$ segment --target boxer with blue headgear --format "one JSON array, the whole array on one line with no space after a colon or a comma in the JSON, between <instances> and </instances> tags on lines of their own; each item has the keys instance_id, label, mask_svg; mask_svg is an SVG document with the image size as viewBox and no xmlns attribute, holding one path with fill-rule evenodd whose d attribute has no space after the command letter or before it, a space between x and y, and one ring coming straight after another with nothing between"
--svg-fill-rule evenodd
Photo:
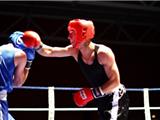
<instances>
[{"instance_id":1,"label":"boxer with blue headgear","mask_svg":"<svg viewBox=\"0 0 160 120\"><path fill-rule=\"evenodd\" d=\"M14 32L9 36L9 43L0 46L0 120L14 120L14 118L9 114L8 109L7 93L12 92L13 88L13 86L17 86L18 87L23 85L27 78L29 73L29 70L31 66L31 64L35 57L35 51L36 49L40 49L41 43L40 45L41 41L39 36L36 32L32 31L26 31L24 32L18 31Z\"/></svg>"}]
</instances>

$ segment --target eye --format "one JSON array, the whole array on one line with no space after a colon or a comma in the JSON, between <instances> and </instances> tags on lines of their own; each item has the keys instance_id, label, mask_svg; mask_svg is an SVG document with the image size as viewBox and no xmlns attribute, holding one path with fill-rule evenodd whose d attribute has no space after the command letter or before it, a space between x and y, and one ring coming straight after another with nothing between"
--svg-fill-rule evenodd
<instances>
[{"instance_id":1,"label":"eye","mask_svg":"<svg viewBox=\"0 0 160 120\"><path fill-rule=\"evenodd\" d=\"M70 34L74 34L76 32L74 30L70 30L69 33Z\"/></svg>"},{"instance_id":2,"label":"eye","mask_svg":"<svg viewBox=\"0 0 160 120\"><path fill-rule=\"evenodd\" d=\"M75 36L75 31L74 30L70 30L69 33L69 37L72 38L73 38L74 34Z\"/></svg>"}]
</instances>

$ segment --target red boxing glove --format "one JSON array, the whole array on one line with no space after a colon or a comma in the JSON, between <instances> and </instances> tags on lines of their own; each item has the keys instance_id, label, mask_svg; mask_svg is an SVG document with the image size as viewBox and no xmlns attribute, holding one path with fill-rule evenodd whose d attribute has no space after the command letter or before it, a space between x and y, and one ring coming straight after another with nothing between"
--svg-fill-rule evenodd
<instances>
[{"instance_id":1,"label":"red boxing glove","mask_svg":"<svg viewBox=\"0 0 160 120\"><path fill-rule=\"evenodd\" d=\"M105 95L102 90L101 87L96 87L98 88L92 88L94 89L88 88L84 88L77 92L73 94L73 98L76 105L80 107L82 107L86 105L87 103L91 101L95 98L99 98L104 96Z\"/></svg>"},{"instance_id":2,"label":"red boxing glove","mask_svg":"<svg viewBox=\"0 0 160 120\"><path fill-rule=\"evenodd\" d=\"M89 102L94 99L94 97L91 89L89 88L84 88L79 91L73 94L73 98L76 105L80 107L83 107L84 106Z\"/></svg>"},{"instance_id":3,"label":"red boxing glove","mask_svg":"<svg viewBox=\"0 0 160 120\"><path fill-rule=\"evenodd\" d=\"M26 46L26 47L33 48L38 48L40 46L41 42L41 38L40 37L36 32L32 31L25 31L23 37L21 38L24 43Z\"/></svg>"}]
</instances>

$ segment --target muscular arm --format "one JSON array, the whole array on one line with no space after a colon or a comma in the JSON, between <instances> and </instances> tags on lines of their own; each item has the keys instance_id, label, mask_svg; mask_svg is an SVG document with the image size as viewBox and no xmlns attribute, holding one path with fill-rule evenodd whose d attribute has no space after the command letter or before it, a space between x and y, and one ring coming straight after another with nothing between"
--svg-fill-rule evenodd
<instances>
[{"instance_id":1,"label":"muscular arm","mask_svg":"<svg viewBox=\"0 0 160 120\"><path fill-rule=\"evenodd\" d=\"M15 68L16 66L13 80L13 85L16 86L22 86L27 78L28 77L29 69L27 69L25 68L26 62L27 60L26 55L22 50L21 52L20 50L16 52L14 61L15 63Z\"/></svg>"},{"instance_id":2,"label":"muscular arm","mask_svg":"<svg viewBox=\"0 0 160 120\"><path fill-rule=\"evenodd\" d=\"M71 56L75 57L75 53L76 51L71 45L64 47L53 47L43 44L42 48L36 51L41 55L47 57L64 57Z\"/></svg>"},{"instance_id":3,"label":"muscular arm","mask_svg":"<svg viewBox=\"0 0 160 120\"><path fill-rule=\"evenodd\" d=\"M103 45L99 51L98 55L98 59L100 63L101 64L103 65L106 73L109 79L106 83L101 86L103 92L105 93L109 93L113 91L114 91L114 90L120 83L120 77L118 68L116 63L114 54L110 48L107 48L104 46Z\"/></svg>"}]
</instances>

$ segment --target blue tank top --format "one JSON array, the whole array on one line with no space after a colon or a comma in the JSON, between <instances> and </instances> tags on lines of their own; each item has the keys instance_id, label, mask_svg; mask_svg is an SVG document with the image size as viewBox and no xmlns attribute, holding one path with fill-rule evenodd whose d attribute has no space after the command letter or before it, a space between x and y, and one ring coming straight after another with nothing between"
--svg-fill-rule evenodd
<instances>
[{"instance_id":1,"label":"blue tank top","mask_svg":"<svg viewBox=\"0 0 160 120\"><path fill-rule=\"evenodd\" d=\"M0 90L4 90L4 89L8 91L6 92L11 92L13 88L12 84L13 82L13 76L15 67L14 62L14 58L16 49L8 44L6 45L2 45L0 48Z\"/></svg>"},{"instance_id":2,"label":"blue tank top","mask_svg":"<svg viewBox=\"0 0 160 120\"><path fill-rule=\"evenodd\" d=\"M107 79L108 81L108 78L104 70L103 65L99 64L98 60L97 59L97 53L98 47L97 45L94 51L95 53L95 58L93 63L90 65L84 63L84 61L83 61L81 56L82 56L80 52L79 51L78 58L78 62L81 70L84 76L88 81L91 85L91 87L96 87L100 86L106 82Z\"/></svg>"}]
</instances>

